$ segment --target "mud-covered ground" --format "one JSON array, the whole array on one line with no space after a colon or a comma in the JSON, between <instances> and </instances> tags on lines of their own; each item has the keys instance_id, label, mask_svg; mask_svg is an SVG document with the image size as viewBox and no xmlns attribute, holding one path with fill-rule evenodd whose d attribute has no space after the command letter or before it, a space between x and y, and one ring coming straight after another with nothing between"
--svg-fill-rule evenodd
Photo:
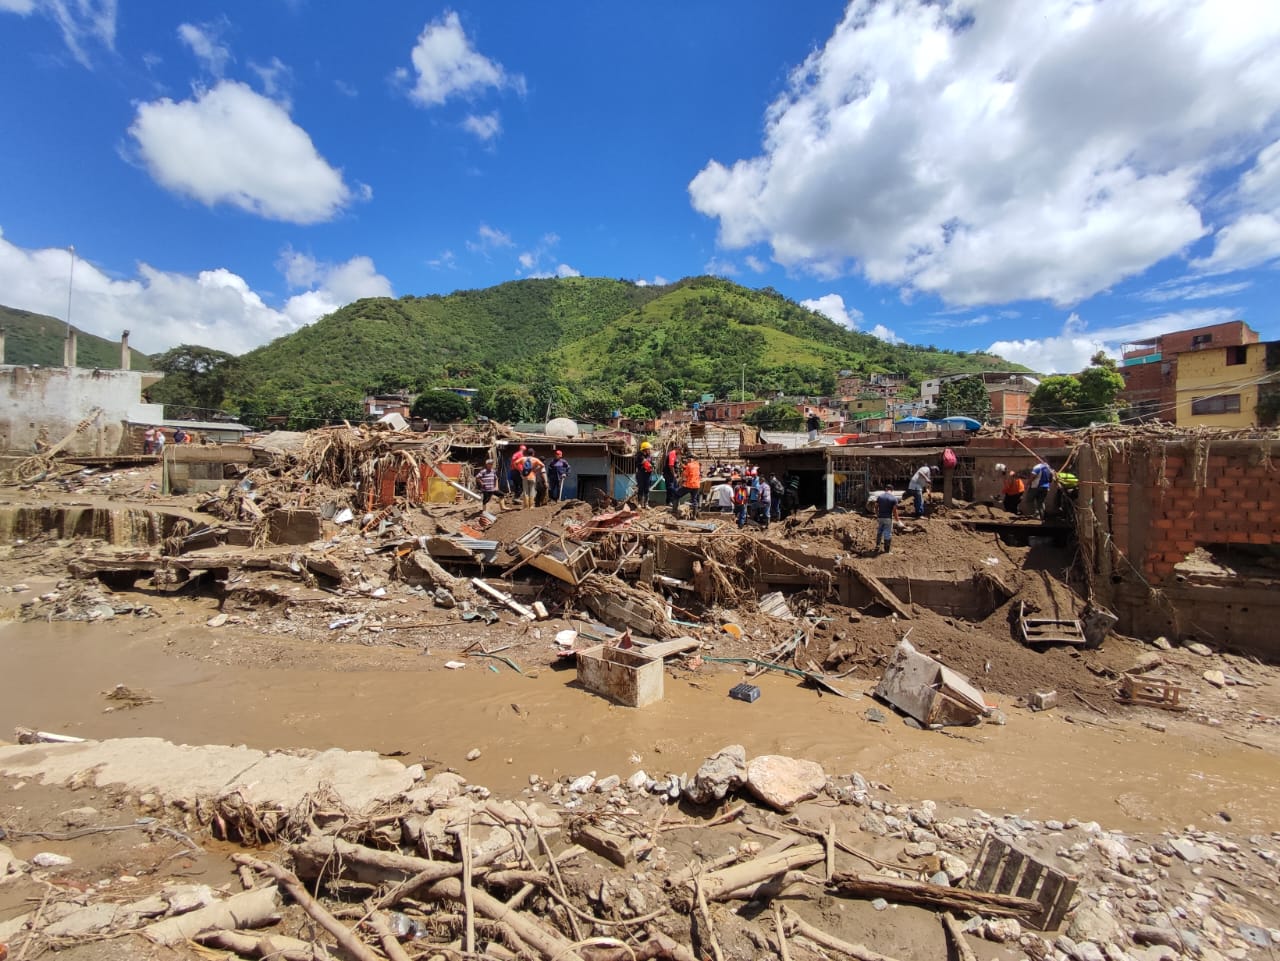
<instances>
[{"instance_id":1,"label":"mud-covered ground","mask_svg":"<svg viewBox=\"0 0 1280 961\"><path fill-rule=\"evenodd\" d=\"M1243 850L1270 850L1280 826L1280 675L1274 667L1229 655L1112 636L1098 651L1055 646L1039 652L1017 643L1010 615L1021 600L1042 617L1077 616L1083 602L1069 585L1070 552L1044 544L1014 548L958 522L992 514L982 506L953 508L899 533L892 554L872 556L873 521L857 515L805 512L752 537L818 558L848 558L881 577L964 582L985 571L997 576L1014 597L976 622L909 604L911 618L898 618L876 603L852 610L817 590L789 590L789 606L811 623L782 621L759 613L753 600L701 611L686 631L702 642L701 658L669 663L664 701L640 711L617 707L581 689L558 657L553 637L564 628L592 631L591 619L559 582L527 567L518 573L522 604L542 600L553 617L531 623L494 604L497 622L469 621L395 578L369 538L336 529L323 551L348 567L352 588L338 591L267 571L246 572L229 585L206 583L173 594L140 581L133 589L67 576L74 557L111 550L110 545L43 534L0 545L0 733L22 726L92 738L153 735L188 743L245 743L259 748L338 747L389 752L434 771L453 769L505 796L527 791L531 775L553 785L584 775L691 774L706 756L733 742L745 745L748 755L780 754L817 760L832 777L858 773L882 787L879 800L912 806L928 798L958 818L1005 815L1039 823L1031 837L1072 818L1149 839L1186 828L1227 833ZM869 694L902 637L979 685L1003 722L936 732L915 730ZM131 877L230 877L230 867L216 845L198 858L171 837L139 838L123 831L102 848L92 837L75 844L78 868L58 885L132 885ZM882 912L836 900L821 908L828 927L867 932L861 940L905 959L940 956L941 940L931 916L912 907ZM160 498L153 471L123 471L85 478L85 487L2 492L10 507L40 503L100 503L191 512L195 499ZM56 830L64 810L92 805L104 821L130 819L128 800L10 784L0 823L10 830ZM1124 706L1114 698L1119 675L1136 664L1154 660L1189 691L1185 713ZM748 678L746 665L717 663L714 657L756 658L804 629L793 665L822 671L851 698L839 698L777 672ZM534 523L554 529L590 517L587 505L503 512L484 535L508 545ZM449 531L476 520L477 509L461 506L408 510L400 522L404 536ZM898 838L865 830L863 808L838 809L876 857L898 858ZM48 889L0 884L0 922ZM76 949L76 957L146 957L105 941ZM133 708L106 697L118 683L155 699ZM751 705L727 698L728 688L749 678L763 694ZM1058 708L1033 714L1024 704L1033 692L1057 691ZM1188 894L1207 881L1173 859ZM1024 949L986 944L982 957L1023 957ZM669 529L666 512L650 511L636 526ZM672 838L672 850L686 857L702 835ZM1277 925L1272 893L1251 906ZM1274 888L1274 862L1250 864ZM1230 886L1230 866L1214 865L1214 884ZM1051 850L1070 845L1074 836L1068 833L1042 841ZM742 843L730 830L703 845ZM497 573L450 566L460 576ZM678 607L692 608L685 594L673 592Z\"/></svg>"}]
</instances>

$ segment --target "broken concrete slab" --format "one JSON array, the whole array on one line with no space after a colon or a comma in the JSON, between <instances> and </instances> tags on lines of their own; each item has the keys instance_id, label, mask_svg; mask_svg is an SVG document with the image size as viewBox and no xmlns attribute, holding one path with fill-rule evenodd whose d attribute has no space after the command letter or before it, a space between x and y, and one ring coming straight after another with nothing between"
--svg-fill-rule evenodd
<instances>
[{"instance_id":1,"label":"broken concrete slab","mask_svg":"<svg viewBox=\"0 0 1280 961\"><path fill-rule=\"evenodd\" d=\"M322 788L330 791L342 805L354 811L365 810L380 802L399 797L414 786L414 778L402 764L370 752L350 752L339 750L266 753L245 747L179 745L157 738L131 738L97 742L0 746L0 773L14 777L37 778L44 784L61 784L73 779L99 787L118 786L129 793L154 793L168 800L198 801L236 793L250 806L291 809Z\"/></svg>"},{"instance_id":2,"label":"broken concrete slab","mask_svg":"<svg viewBox=\"0 0 1280 961\"><path fill-rule=\"evenodd\" d=\"M746 776L746 751L742 745L729 745L711 756L701 765L691 782L685 787L685 797L694 804L704 804L721 801L744 783Z\"/></svg>"},{"instance_id":3,"label":"broken concrete slab","mask_svg":"<svg viewBox=\"0 0 1280 961\"><path fill-rule=\"evenodd\" d=\"M746 769L746 785L753 795L763 802L780 811L789 811L802 801L815 797L826 786L826 775L821 765L812 761L775 755L764 755L750 760Z\"/></svg>"}]
</instances>

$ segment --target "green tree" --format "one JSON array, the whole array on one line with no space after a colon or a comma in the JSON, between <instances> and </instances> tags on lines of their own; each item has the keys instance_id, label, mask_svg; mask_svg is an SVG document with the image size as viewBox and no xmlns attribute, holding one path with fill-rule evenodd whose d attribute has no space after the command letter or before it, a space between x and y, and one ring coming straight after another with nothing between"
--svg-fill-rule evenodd
<instances>
[{"instance_id":1,"label":"green tree","mask_svg":"<svg viewBox=\"0 0 1280 961\"><path fill-rule=\"evenodd\" d=\"M538 416L536 412L536 401L531 392L523 386L512 384L504 384L495 389L493 396L493 412L491 416L500 421L508 423L527 422Z\"/></svg>"},{"instance_id":2,"label":"green tree","mask_svg":"<svg viewBox=\"0 0 1280 961\"><path fill-rule=\"evenodd\" d=\"M169 350L154 358L152 364L155 369L163 372L166 376L148 391L153 401L170 407L169 417L207 420L211 412L221 410L228 384L228 376L234 367L235 355L218 350L197 345L184 344Z\"/></svg>"},{"instance_id":3,"label":"green tree","mask_svg":"<svg viewBox=\"0 0 1280 961\"><path fill-rule=\"evenodd\" d=\"M1045 378L1032 393L1029 399L1029 411L1027 423L1034 426L1069 427L1080 426L1081 389L1079 379L1073 375L1054 375Z\"/></svg>"},{"instance_id":4,"label":"green tree","mask_svg":"<svg viewBox=\"0 0 1280 961\"><path fill-rule=\"evenodd\" d=\"M471 407L465 398L446 389L429 389L418 396L411 407L412 415L433 422L455 422L467 420L471 414Z\"/></svg>"},{"instance_id":5,"label":"green tree","mask_svg":"<svg viewBox=\"0 0 1280 961\"><path fill-rule=\"evenodd\" d=\"M621 412L624 418L632 420L647 420L654 417L654 412L648 407L638 404L634 404L623 408Z\"/></svg>"},{"instance_id":6,"label":"green tree","mask_svg":"<svg viewBox=\"0 0 1280 961\"><path fill-rule=\"evenodd\" d=\"M1100 351L1092 358L1090 366L1079 374L1081 411L1090 414L1090 422L1115 422L1118 418L1116 401L1119 394L1124 388L1124 379L1117 369L1115 361Z\"/></svg>"},{"instance_id":7,"label":"green tree","mask_svg":"<svg viewBox=\"0 0 1280 961\"><path fill-rule=\"evenodd\" d=\"M751 412L744 417L745 422L766 430L785 431L797 431L803 426L804 417L798 408L793 405L783 402L773 402Z\"/></svg>"},{"instance_id":8,"label":"green tree","mask_svg":"<svg viewBox=\"0 0 1280 961\"><path fill-rule=\"evenodd\" d=\"M957 416L970 417L984 423L990 414L991 402L983 380L979 375L945 382L940 387L936 406L927 414L931 418Z\"/></svg>"},{"instance_id":9,"label":"green tree","mask_svg":"<svg viewBox=\"0 0 1280 961\"><path fill-rule=\"evenodd\" d=\"M1115 362L1099 351L1085 370L1073 375L1057 375L1045 378L1030 397L1028 423L1032 425L1068 428L1086 427L1093 423L1113 422L1117 419L1116 398L1124 386L1123 378L1116 368Z\"/></svg>"}]
</instances>

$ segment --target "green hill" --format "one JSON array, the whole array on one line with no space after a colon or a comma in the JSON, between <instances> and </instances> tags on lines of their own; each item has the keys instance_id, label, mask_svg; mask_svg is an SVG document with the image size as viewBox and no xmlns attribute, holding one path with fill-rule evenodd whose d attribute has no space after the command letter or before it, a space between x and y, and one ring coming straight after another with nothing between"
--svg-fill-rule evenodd
<instances>
[{"instance_id":1,"label":"green hill","mask_svg":"<svg viewBox=\"0 0 1280 961\"><path fill-rule=\"evenodd\" d=\"M0 305L0 324L5 330L4 363L16 365L62 366L64 359L64 346L67 322L49 316ZM120 342L105 339L76 328L77 334L77 366L89 368L118 369L120 365ZM147 355L131 348L131 367L136 370L149 369L150 360Z\"/></svg>"},{"instance_id":2,"label":"green hill","mask_svg":"<svg viewBox=\"0 0 1280 961\"><path fill-rule=\"evenodd\" d=\"M474 409L504 421L540 419L548 413L603 421L611 410L639 406L655 412L711 393L721 397L743 385L753 394L823 395L833 393L837 372L906 373L915 381L937 374L1010 368L1001 358L889 344L869 335L848 330L768 289L755 291L718 278L698 277L665 286L640 286L624 280L579 277L519 281L441 296L364 299L348 305L294 333L227 362L218 373L225 384L222 405L250 423L263 423L268 416L285 416L293 427L306 427L338 417L359 418L365 393L461 386L479 389Z\"/></svg>"}]
</instances>

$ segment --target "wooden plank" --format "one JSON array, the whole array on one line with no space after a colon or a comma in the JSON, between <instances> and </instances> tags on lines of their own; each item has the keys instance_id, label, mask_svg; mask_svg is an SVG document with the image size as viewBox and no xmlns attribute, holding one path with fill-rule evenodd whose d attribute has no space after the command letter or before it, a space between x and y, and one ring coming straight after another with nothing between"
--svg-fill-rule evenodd
<instances>
[{"instance_id":1,"label":"wooden plank","mask_svg":"<svg viewBox=\"0 0 1280 961\"><path fill-rule=\"evenodd\" d=\"M1038 899L1044 908L1041 914L1032 921L1042 930L1053 930L1058 924L1051 923L1055 910L1059 906L1060 896L1065 884L1065 876L1058 872L1051 872L1046 878L1039 895ZM1061 914L1065 914L1066 905L1063 905L1058 920L1060 924ZM1069 901L1070 895L1065 899Z\"/></svg>"},{"instance_id":2,"label":"wooden plank","mask_svg":"<svg viewBox=\"0 0 1280 961\"><path fill-rule=\"evenodd\" d=\"M1021 881L1016 892L1017 896L1030 898L1035 896L1037 885L1050 869L1044 864L1034 859L1029 859Z\"/></svg>"},{"instance_id":3,"label":"wooden plank","mask_svg":"<svg viewBox=\"0 0 1280 961\"><path fill-rule=\"evenodd\" d=\"M1008 846L1003 841L989 834L984 840L979 859L981 867L976 870L972 887L977 890L990 891L1003 857L1008 850Z\"/></svg>"},{"instance_id":4,"label":"wooden plank","mask_svg":"<svg viewBox=\"0 0 1280 961\"><path fill-rule=\"evenodd\" d=\"M848 564L848 568L879 601L905 619L911 619L913 614L876 576L865 570L858 563L854 562Z\"/></svg>"},{"instance_id":5,"label":"wooden plank","mask_svg":"<svg viewBox=\"0 0 1280 961\"><path fill-rule=\"evenodd\" d=\"M1050 877L1050 881L1057 880L1060 885L1051 900L1047 895L1048 884L1046 884L1046 892L1042 892L1041 903L1048 905L1043 918L1036 919L1040 926L1040 930L1049 931L1056 930L1061 924L1070 905L1078 884L1075 879L1053 872Z\"/></svg>"},{"instance_id":6,"label":"wooden plank","mask_svg":"<svg viewBox=\"0 0 1280 961\"><path fill-rule=\"evenodd\" d=\"M1010 847L1009 852L997 881L992 890L997 893L1009 893L1013 891L1018 876L1028 859L1023 853L1014 848Z\"/></svg>"}]
</instances>

